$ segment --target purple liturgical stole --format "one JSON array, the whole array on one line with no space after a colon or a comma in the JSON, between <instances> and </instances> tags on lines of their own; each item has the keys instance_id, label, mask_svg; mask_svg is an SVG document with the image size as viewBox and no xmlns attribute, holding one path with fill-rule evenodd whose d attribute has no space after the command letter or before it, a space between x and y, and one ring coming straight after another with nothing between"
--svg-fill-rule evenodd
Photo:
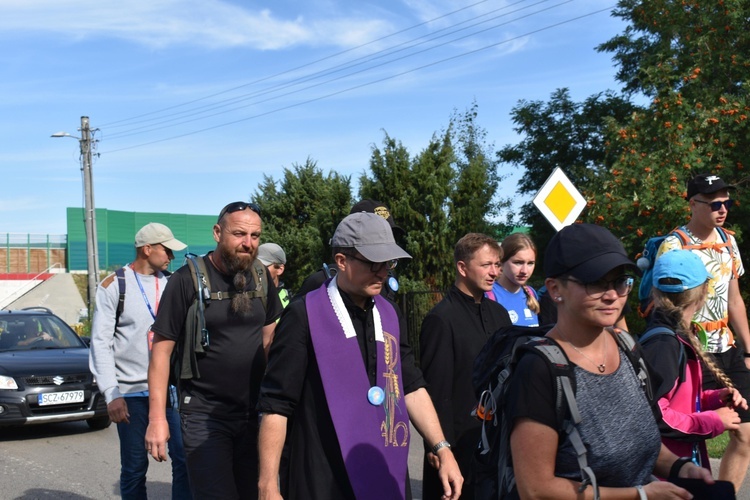
<instances>
[{"instance_id":1,"label":"purple liturgical stole","mask_svg":"<svg viewBox=\"0 0 750 500\"><path fill-rule=\"evenodd\" d=\"M395 310L386 300L379 296L375 297L376 310L372 312L376 330L377 362L376 385L384 390L384 399L380 405L370 404L367 393L371 388L361 352L348 311L344 307L334 281L330 290L325 285L307 295L306 300L311 337L328 405L350 482L357 500L405 499L409 437L409 422L405 404L401 374L399 322Z\"/></svg>"}]
</instances>

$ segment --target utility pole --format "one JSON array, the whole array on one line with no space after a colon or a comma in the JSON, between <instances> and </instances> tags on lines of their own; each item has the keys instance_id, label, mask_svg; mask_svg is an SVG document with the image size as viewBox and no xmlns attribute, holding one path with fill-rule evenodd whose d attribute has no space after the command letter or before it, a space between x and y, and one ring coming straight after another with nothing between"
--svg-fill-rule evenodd
<instances>
[{"instance_id":1,"label":"utility pole","mask_svg":"<svg viewBox=\"0 0 750 500\"><path fill-rule=\"evenodd\" d=\"M93 318L93 312L99 268L96 219L93 189L92 166L92 141L89 117L81 116L81 137L77 137L65 132L57 132L50 137L71 137L80 141L81 167L83 175L84 201L84 218L86 238L88 283L87 291L89 319Z\"/></svg>"},{"instance_id":2,"label":"utility pole","mask_svg":"<svg viewBox=\"0 0 750 500\"><path fill-rule=\"evenodd\" d=\"M89 318L93 318L93 311L94 307L99 265L98 258L98 247L96 217L94 199L92 172L91 132L88 116L81 116L81 133L80 144L84 189L84 196L85 224L87 247L88 298Z\"/></svg>"}]
</instances>

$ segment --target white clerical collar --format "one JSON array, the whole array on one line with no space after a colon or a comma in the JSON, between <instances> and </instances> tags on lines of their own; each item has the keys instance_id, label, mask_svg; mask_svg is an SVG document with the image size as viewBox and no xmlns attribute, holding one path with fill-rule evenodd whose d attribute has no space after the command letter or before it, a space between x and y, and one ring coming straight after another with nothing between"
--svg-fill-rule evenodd
<instances>
[{"instance_id":1,"label":"white clerical collar","mask_svg":"<svg viewBox=\"0 0 750 500\"><path fill-rule=\"evenodd\" d=\"M334 277L330 282L327 288L328 296L335 313L347 339L357 336L353 323L340 294L337 283L337 277ZM374 304L372 310L376 341L384 342L382 323L380 315L376 304Z\"/></svg>"}]
</instances>

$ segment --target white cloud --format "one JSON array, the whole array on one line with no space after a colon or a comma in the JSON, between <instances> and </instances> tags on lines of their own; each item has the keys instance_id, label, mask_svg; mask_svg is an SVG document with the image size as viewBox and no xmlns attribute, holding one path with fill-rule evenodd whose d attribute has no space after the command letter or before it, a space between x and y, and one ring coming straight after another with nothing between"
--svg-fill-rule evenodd
<instances>
[{"instance_id":1,"label":"white cloud","mask_svg":"<svg viewBox=\"0 0 750 500\"><path fill-rule=\"evenodd\" d=\"M375 19L340 17L317 19L296 14L286 17L267 9L250 10L221 0L130 0L126 2L101 2L97 0L71 0L64 2L45 0L7 0L0 4L0 33L50 33L78 39L103 38L116 38L156 48L183 45L203 47L211 49L244 47L261 50L275 50L301 45L330 45L347 47L375 38L389 28L388 23Z\"/></svg>"}]
</instances>

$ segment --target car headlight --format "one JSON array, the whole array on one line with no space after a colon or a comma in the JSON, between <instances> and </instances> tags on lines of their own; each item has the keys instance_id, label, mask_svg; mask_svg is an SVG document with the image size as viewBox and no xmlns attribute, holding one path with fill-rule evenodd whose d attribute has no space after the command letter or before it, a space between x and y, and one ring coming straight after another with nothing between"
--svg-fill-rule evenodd
<instances>
[{"instance_id":1,"label":"car headlight","mask_svg":"<svg viewBox=\"0 0 750 500\"><path fill-rule=\"evenodd\" d=\"M18 386L14 378L0 375L0 390L17 390Z\"/></svg>"}]
</instances>

